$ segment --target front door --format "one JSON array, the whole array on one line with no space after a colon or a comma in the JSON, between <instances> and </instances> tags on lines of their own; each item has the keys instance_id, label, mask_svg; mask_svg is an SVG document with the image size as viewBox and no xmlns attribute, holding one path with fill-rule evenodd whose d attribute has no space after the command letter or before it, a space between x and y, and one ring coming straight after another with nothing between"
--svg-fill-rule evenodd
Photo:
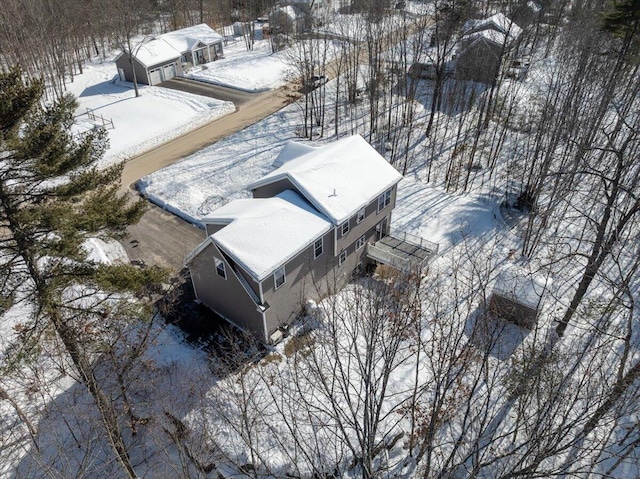
<instances>
[{"instance_id":1,"label":"front door","mask_svg":"<svg viewBox=\"0 0 640 479\"><path fill-rule=\"evenodd\" d=\"M385 237L387 233L387 220L386 216L383 220L376 225L376 241L378 241Z\"/></svg>"}]
</instances>

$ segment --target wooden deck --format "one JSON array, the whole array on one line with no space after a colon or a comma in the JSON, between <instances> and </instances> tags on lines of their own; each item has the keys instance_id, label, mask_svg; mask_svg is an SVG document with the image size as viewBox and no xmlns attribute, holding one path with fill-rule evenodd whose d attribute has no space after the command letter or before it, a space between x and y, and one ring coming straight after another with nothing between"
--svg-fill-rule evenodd
<instances>
[{"instance_id":1,"label":"wooden deck","mask_svg":"<svg viewBox=\"0 0 640 479\"><path fill-rule=\"evenodd\" d=\"M437 246L430 243L422 244L418 241L412 241L394 234L385 237L373 244L369 244L367 250L367 256L374 261L400 269L413 269L423 267L437 251Z\"/></svg>"}]
</instances>

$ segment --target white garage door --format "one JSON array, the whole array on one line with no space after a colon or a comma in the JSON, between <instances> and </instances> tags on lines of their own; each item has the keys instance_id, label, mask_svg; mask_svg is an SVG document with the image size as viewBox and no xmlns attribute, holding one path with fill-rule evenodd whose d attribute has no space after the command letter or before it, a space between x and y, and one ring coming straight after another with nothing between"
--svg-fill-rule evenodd
<instances>
[{"instance_id":1,"label":"white garage door","mask_svg":"<svg viewBox=\"0 0 640 479\"><path fill-rule=\"evenodd\" d=\"M175 63L168 65L164 66L164 80L166 81L176 76L176 63Z\"/></svg>"},{"instance_id":2,"label":"white garage door","mask_svg":"<svg viewBox=\"0 0 640 479\"><path fill-rule=\"evenodd\" d=\"M150 70L149 73L149 84L151 85L155 85L162 82L162 77L161 68L156 68L158 69Z\"/></svg>"}]
</instances>

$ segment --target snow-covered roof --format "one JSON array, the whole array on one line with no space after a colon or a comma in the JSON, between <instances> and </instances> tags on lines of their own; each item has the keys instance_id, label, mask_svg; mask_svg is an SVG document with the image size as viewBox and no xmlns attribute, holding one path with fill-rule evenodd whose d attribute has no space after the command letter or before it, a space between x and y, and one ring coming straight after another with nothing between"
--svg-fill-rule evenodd
<instances>
[{"instance_id":1,"label":"snow-covered roof","mask_svg":"<svg viewBox=\"0 0 640 479\"><path fill-rule=\"evenodd\" d=\"M470 20L465 23L463 27L463 34L490 30L495 30L504 34L507 35L510 42L516 40L522 32L521 28L502 13L498 13L485 19L476 20Z\"/></svg>"},{"instance_id":2,"label":"snow-covered roof","mask_svg":"<svg viewBox=\"0 0 640 479\"><path fill-rule=\"evenodd\" d=\"M136 50L134 49L136 59L145 67L149 67L180 58L180 53L173 48L163 40L153 39L144 43Z\"/></svg>"},{"instance_id":3,"label":"snow-covered roof","mask_svg":"<svg viewBox=\"0 0 640 479\"><path fill-rule=\"evenodd\" d=\"M218 42L222 42L223 38L209 26L205 24L201 24L185 28L160 35L155 38L163 40L176 50L182 53L193 50L201 43L205 45L210 45Z\"/></svg>"},{"instance_id":4,"label":"snow-covered roof","mask_svg":"<svg viewBox=\"0 0 640 479\"><path fill-rule=\"evenodd\" d=\"M302 155L310 152L315 150L317 148L306 144L290 140L285 145L271 165L277 168L281 166L285 163Z\"/></svg>"},{"instance_id":5,"label":"snow-covered roof","mask_svg":"<svg viewBox=\"0 0 640 479\"><path fill-rule=\"evenodd\" d=\"M527 273L515 267L508 267L498 275L493 291L501 296L509 298L523 305L537 310L546 287L544 280L540 278Z\"/></svg>"},{"instance_id":6,"label":"snow-covered roof","mask_svg":"<svg viewBox=\"0 0 640 479\"><path fill-rule=\"evenodd\" d=\"M493 30L482 30L464 36L462 40L463 44L468 45L472 44L479 40L483 40L501 46L505 45L507 39L506 35L500 32Z\"/></svg>"},{"instance_id":7,"label":"snow-covered roof","mask_svg":"<svg viewBox=\"0 0 640 479\"><path fill-rule=\"evenodd\" d=\"M291 190L287 190L271 198L247 199L235 200L216 210L202 221L211 224L227 224L209 238L258 281L262 281L270 274L302 251L333 227L326 217L317 211L297 193Z\"/></svg>"},{"instance_id":8,"label":"snow-covered roof","mask_svg":"<svg viewBox=\"0 0 640 479\"><path fill-rule=\"evenodd\" d=\"M282 166L250 185L249 189L254 189L287 178L303 195L312 204L335 224L339 224L343 222L390 187L399 182L402 176L372 147L359 135L354 135L314 150L285 162Z\"/></svg>"}]
</instances>

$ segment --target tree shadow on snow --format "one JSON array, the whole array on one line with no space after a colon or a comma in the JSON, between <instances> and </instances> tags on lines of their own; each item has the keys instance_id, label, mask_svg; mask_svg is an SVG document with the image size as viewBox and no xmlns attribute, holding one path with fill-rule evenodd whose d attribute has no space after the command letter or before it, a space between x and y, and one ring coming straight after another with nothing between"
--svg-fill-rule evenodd
<instances>
[{"instance_id":1,"label":"tree shadow on snow","mask_svg":"<svg viewBox=\"0 0 640 479\"><path fill-rule=\"evenodd\" d=\"M190 429L189 416L207 404L207 394L221 378L260 360L267 349L230 326L206 308L195 303L190 281L183 277L182 282L156 303L156 310L167 315L153 327L148 348L127 373L124 382L119 382L112 362L106 354L95 361L94 373L114 405L119 418L124 441L134 467L141 477L175 477L177 465L183 464L186 435ZM10 477L14 478L35 477L104 477L117 478L125 477L107 437L94 400L84 385L74 380L70 387L57 394L43 391L42 395L51 394L36 426L37 433L33 441L24 440L25 453ZM196 477L211 465L187 460L189 475ZM197 445L199 454L209 458L214 451L205 450L207 445ZM120 363L128 357L124 354L117 356ZM62 375L72 375L70 370Z\"/></svg>"},{"instance_id":2,"label":"tree shadow on snow","mask_svg":"<svg viewBox=\"0 0 640 479\"><path fill-rule=\"evenodd\" d=\"M527 329L505 321L490 314L482 307L478 307L469 317L465 325L465 335L469 338L469 343L484 353L488 353L492 357L499 360L505 360L520 346L529 333Z\"/></svg>"},{"instance_id":3,"label":"tree shadow on snow","mask_svg":"<svg viewBox=\"0 0 640 479\"><path fill-rule=\"evenodd\" d=\"M489 89L489 85L483 83L448 78L443 82L441 101L437 111L451 116L466 112L472 109L481 95ZM415 100L422 104L426 112L431 111L431 104L434 93L435 84L435 80L410 80L417 82L415 86Z\"/></svg>"},{"instance_id":4,"label":"tree shadow on snow","mask_svg":"<svg viewBox=\"0 0 640 479\"><path fill-rule=\"evenodd\" d=\"M115 80L110 80L102 82L90 86L86 88L80 93L79 97L85 97L103 95L113 94L117 94L121 93L125 91L129 91L131 88L121 84L113 82Z\"/></svg>"}]
</instances>

